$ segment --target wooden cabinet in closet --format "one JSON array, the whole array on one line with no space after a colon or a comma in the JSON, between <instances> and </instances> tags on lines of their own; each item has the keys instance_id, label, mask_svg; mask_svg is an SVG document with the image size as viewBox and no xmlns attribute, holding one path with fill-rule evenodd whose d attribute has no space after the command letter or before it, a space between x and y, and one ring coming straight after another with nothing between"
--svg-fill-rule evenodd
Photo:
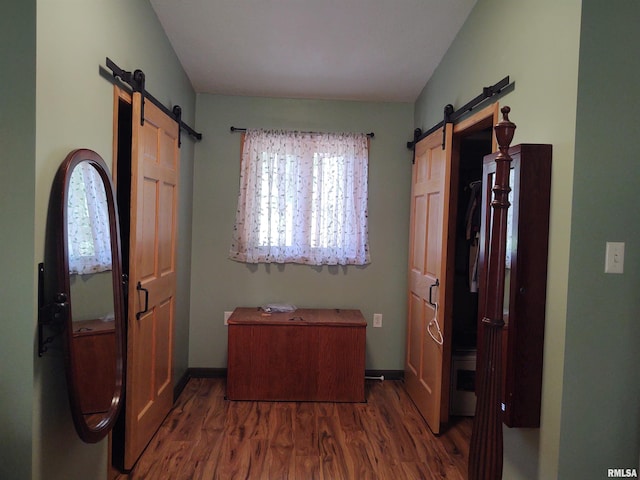
<instances>
[{"instance_id":1,"label":"wooden cabinet in closet","mask_svg":"<svg viewBox=\"0 0 640 480\"><path fill-rule=\"evenodd\" d=\"M504 311L503 348L503 378L502 399L503 421L508 427L539 427L541 399L547 272L552 146L545 144L521 144L510 148L509 153L512 158L510 182L511 190L508 217ZM497 152L484 157L482 207L479 274L480 292L487 292L487 260L489 256L492 189L495 177ZM482 321L486 300L480 294L479 303L479 322ZM478 339L478 351L482 349L483 340L481 334Z\"/></svg>"}]
</instances>

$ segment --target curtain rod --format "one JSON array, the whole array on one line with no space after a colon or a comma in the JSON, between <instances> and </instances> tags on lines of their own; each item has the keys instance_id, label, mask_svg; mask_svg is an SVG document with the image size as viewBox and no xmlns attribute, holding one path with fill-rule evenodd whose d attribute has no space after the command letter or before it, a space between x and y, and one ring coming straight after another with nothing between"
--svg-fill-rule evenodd
<instances>
[{"instance_id":1,"label":"curtain rod","mask_svg":"<svg viewBox=\"0 0 640 480\"><path fill-rule=\"evenodd\" d=\"M231 126L230 129L231 132L246 132L247 128L242 128ZM370 138L374 138L374 132L370 132L365 135ZM303 131L299 133L307 133L311 134L316 133L323 133L321 132Z\"/></svg>"},{"instance_id":2,"label":"curtain rod","mask_svg":"<svg viewBox=\"0 0 640 480\"><path fill-rule=\"evenodd\" d=\"M118 79L130 86L134 92L138 92L142 94L143 102L141 116L141 124L144 124L144 98L149 100L171 118L179 124L179 136L180 138L180 130L184 130L192 137L197 140L202 140L202 134L195 131L181 119L182 110L180 106L176 104L171 111L145 89L145 73L138 69L133 72L124 71L110 59L106 57L106 66L113 72L113 78ZM179 145L182 140L179 138Z\"/></svg>"}]
</instances>

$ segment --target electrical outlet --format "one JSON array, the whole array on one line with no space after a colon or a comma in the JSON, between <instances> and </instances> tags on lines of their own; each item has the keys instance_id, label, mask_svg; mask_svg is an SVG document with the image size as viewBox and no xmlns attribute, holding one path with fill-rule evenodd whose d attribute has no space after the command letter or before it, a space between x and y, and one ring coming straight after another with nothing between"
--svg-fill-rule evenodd
<instances>
[{"instance_id":1,"label":"electrical outlet","mask_svg":"<svg viewBox=\"0 0 640 480\"><path fill-rule=\"evenodd\" d=\"M225 311L224 314L224 325L227 326L228 324L228 320L230 316L231 316L233 312L231 311Z\"/></svg>"},{"instance_id":2,"label":"electrical outlet","mask_svg":"<svg viewBox=\"0 0 640 480\"><path fill-rule=\"evenodd\" d=\"M373 327L380 328L382 327L382 314L377 313L373 315Z\"/></svg>"}]
</instances>

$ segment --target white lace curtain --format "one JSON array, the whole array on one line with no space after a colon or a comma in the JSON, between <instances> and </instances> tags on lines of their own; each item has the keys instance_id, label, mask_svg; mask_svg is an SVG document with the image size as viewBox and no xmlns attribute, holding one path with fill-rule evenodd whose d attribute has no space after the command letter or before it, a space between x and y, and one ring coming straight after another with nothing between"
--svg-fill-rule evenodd
<instances>
[{"instance_id":1,"label":"white lace curtain","mask_svg":"<svg viewBox=\"0 0 640 480\"><path fill-rule=\"evenodd\" d=\"M98 172L93 166L86 162L82 162L75 167L71 175L68 195L67 216L68 248L69 270L71 274L90 274L110 270L112 265L109 216L105 188Z\"/></svg>"},{"instance_id":2,"label":"white lace curtain","mask_svg":"<svg viewBox=\"0 0 640 480\"><path fill-rule=\"evenodd\" d=\"M247 263L298 263L316 265L362 265L370 262L367 229L368 140L365 134L342 133L334 134L255 130L248 130L245 135L242 152L239 197L230 258Z\"/></svg>"}]
</instances>

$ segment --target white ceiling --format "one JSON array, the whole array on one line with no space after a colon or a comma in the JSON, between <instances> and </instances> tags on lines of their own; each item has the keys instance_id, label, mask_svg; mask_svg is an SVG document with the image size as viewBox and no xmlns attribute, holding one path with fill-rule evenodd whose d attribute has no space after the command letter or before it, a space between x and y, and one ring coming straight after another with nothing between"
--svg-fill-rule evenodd
<instances>
[{"instance_id":1,"label":"white ceiling","mask_svg":"<svg viewBox=\"0 0 640 480\"><path fill-rule=\"evenodd\" d=\"M468 16L477 0L151 0L152 5L196 92L232 95L404 102L414 102Z\"/></svg>"}]
</instances>

